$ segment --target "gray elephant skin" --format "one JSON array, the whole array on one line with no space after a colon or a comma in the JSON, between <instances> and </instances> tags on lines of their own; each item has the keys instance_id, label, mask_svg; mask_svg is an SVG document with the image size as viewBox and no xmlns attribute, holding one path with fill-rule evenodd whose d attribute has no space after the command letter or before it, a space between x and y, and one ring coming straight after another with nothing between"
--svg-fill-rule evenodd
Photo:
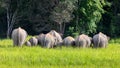
<instances>
[{"instance_id":1,"label":"gray elephant skin","mask_svg":"<svg viewBox=\"0 0 120 68\"><path fill-rule=\"evenodd\" d=\"M31 44L31 46L35 46L38 45L38 39L35 37L33 37L29 39L29 41Z\"/></svg>"},{"instance_id":2,"label":"gray elephant skin","mask_svg":"<svg viewBox=\"0 0 120 68\"><path fill-rule=\"evenodd\" d=\"M14 47L15 46L22 46L23 45L25 41L27 36L27 32L23 29L20 27L16 29L15 28L12 32L12 37Z\"/></svg>"},{"instance_id":3,"label":"gray elephant skin","mask_svg":"<svg viewBox=\"0 0 120 68\"><path fill-rule=\"evenodd\" d=\"M69 36L63 39L63 45L68 46L73 46L75 41L75 39L73 37Z\"/></svg>"},{"instance_id":4,"label":"gray elephant skin","mask_svg":"<svg viewBox=\"0 0 120 68\"><path fill-rule=\"evenodd\" d=\"M82 34L78 36L75 40L75 44L77 47L81 47L85 48L86 47L90 47L91 42L91 38L88 36L84 34Z\"/></svg>"},{"instance_id":5,"label":"gray elephant skin","mask_svg":"<svg viewBox=\"0 0 120 68\"><path fill-rule=\"evenodd\" d=\"M99 33L93 36L93 47L96 48L100 47L101 48L106 48L107 47L109 38L104 34L101 32L99 32Z\"/></svg>"}]
</instances>

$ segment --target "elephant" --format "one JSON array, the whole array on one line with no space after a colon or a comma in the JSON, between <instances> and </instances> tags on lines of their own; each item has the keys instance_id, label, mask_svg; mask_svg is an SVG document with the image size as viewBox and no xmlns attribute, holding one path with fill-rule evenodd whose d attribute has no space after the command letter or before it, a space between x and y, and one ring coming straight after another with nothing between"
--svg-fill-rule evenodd
<instances>
[{"instance_id":1,"label":"elephant","mask_svg":"<svg viewBox=\"0 0 120 68\"><path fill-rule=\"evenodd\" d=\"M106 48L108 44L109 39L106 35L101 32L99 32L99 33L93 36L93 47L96 48L100 47L101 48Z\"/></svg>"},{"instance_id":2,"label":"elephant","mask_svg":"<svg viewBox=\"0 0 120 68\"><path fill-rule=\"evenodd\" d=\"M93 47L93 41L92 37L89 37L90 41L90 45L88 46Z\"/></svg>"},{"instance_id":3,"label":"elephant","mask_svg":"<svg viewBox=\"0 0 120 68\"><path fill-rule=\"evenodd\" d=\"M82 34L78 36L75 40L75 44L76 46L85 48L86 47L90 47L91 42L91 38L88 36L84 34Z\"/></svg>"},{"instance_id":4,"label":"elephant","mask_svg":"<svg viewBox=\"0 0 120 68\"><path fill-rule=\"evenodd\" d=\"M87 35L83 34L81 35L83 35L85 40L86 40L86 47L90 47L92 40L92 38Z\"/></svg>"},{"instance_id":5,"label":"elephant","mask_svg":"<svg viewBox=\"0 0 120 68\"><path fill-rule=\"evenodd\" d=\"M86 47L86 41L83 36L79 35L75 40L75 45L78 47Z\"/></svg>"},{"instance_id":6,"label":"elephant","mask_svg":"<svg viewBox=\"0 0 120 68\"><path fill-rule=\"evenodd\" d=\"M54 30L52 30L48 33L50 34L56 38L56 40L57 40L55 45L61 45L63 41L61 35L57 32Z\"/></svg>"},{"instance_id":7,"label":"elephant","mask_svg":"<svg viewBox=\"0 0 120 68\"><path fill-rule=\"evenodd\" d=\"M25 45L30 46L31 46L31 44L28 40L27 42L26 40Z\"/></svg>"},{"instance_id":8,"label":"elephant","mask_svg":"<svg viewBox=\"0 0 120 68\"><path fill-rule=\"evenodd\" d=\"M22 46L23 45L25 41L27 36L27 32L23 29L20 27L18 28L17 28L12 31L12 35L13 45L16 46Z\"/></svg>"},{"instance_id":9,"label":"elephant","mask_svg":"<svg viewBox=\"0 0 120 68\"><path fill-rule=\"evenodd\" d=\"M43 42L44 44L43 45L48 48L53 48L56 43L56 38L50 34L49 33L45 34L45 36Z\"/></svg>"},{"instance_id":10,"label":"elephant","mask_svg":"<svg viewBox=\"0 0 120 68\"><path fill-rule=\"evenodd\" d=\"M73 47L75 39L73 37L69 36L65 38L64 37L63 44L63 45L68 46L72 45Z\"/></svg>"},{"instance_id":11,"label":"elephant","mask_svg":"<svg viewBox=\"0 0 120 68\"><path fill-rule=\"evenodd\" d=\"M38 39L38 44L42 46L45 45L43 43L45 35L46 34L41 33L43 34L39 34L36 38Z\"/></svg>"},{"instance_id":12,"label":"elephant","mask_svg":"<svg viewBox=\"0 0 120 68\"><path fill-rule=\"evenodd\" d=\"M33 37L29 39L29 43L30 42L32 46L36 46L38 43L38 39L35 37Z\"/></svg>"}]
</instances>

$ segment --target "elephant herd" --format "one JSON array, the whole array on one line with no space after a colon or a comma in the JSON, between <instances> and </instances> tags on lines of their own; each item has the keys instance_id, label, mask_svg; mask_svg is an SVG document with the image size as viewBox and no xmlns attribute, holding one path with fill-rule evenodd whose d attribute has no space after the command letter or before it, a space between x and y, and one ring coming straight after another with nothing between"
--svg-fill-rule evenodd
<instances>
[{"instance_id":1,"label":"elephant herd","mask_svg":"<svg viewBox=\"0 0 120 68\"><path fill-rule=\"evenodd\" d=\"M14 29L12 33L12 38L14 47L15 46L20 46L24 45L31 46L41 45L42 47L51 48L62 46L65 45L63 46L70 47L68 46L80 47L85 48L89 47L100 48L98 47L102 48L106 48L108 44L109 38L109 37L101 32L100 32L97 34L92 37L94 38L89 37L88 35L82 34L78 36L75 38L74 38L70 36L67 37L63 39L62 38L60 34L54 30L52 30L46 34L44 34L42 33L34 37L33 37L26 41L27 36L27 32L23 29L20 27L15 29Z\"/></svg>"}]
</instances>

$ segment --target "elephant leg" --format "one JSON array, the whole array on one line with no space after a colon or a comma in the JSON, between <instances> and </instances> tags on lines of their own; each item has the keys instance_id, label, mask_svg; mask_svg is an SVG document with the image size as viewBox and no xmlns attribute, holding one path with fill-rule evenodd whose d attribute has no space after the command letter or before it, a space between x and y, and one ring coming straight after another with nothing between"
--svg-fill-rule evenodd
<instances>
[{"instance_id":1,"label":"elephant leg","mask_svg":"<svg viewBox=\"0 0 120 68\"><path fill-rule=\"evenodd\" d=\"M51 48L51 47L50 43L47 43L47 48Z\"/></svg>"}]
</instances>

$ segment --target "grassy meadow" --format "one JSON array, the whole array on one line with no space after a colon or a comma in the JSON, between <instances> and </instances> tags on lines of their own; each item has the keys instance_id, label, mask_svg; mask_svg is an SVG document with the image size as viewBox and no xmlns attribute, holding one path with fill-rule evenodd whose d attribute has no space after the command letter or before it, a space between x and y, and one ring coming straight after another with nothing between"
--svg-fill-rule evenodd
<instances>
[{"instance_id":1,"label":"grassy meadow","mask_svg":"<svg viewBox=\"0 0 120 68\"><path fill-rule=\"evenodd\" d=\"M32 47L22 46L24 47L13 47L12 42L12 40L6 39L2 39L4 40L0 40L0 68L120 68L120 41L119 39L113 40L110 41L110 43L107 48L100 48L96 49L90 48L74 48L70 47L66 48L66 47L51 49L41 48L40 46Z\"/></svg>"}]
</instances>

